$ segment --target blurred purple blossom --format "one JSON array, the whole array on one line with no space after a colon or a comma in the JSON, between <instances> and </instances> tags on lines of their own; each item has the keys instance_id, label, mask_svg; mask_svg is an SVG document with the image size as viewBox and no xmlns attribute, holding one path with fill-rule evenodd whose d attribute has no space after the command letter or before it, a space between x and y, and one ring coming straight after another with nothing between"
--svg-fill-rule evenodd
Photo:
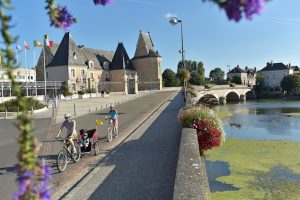
<instances>
[{"instance_id":1,"label":"blurred purple blossom","mask_svg":"<svg viewBox=\"0 0 300 200\"><path fill-rule=\"evenodd\" d=\"M14 194L13 199L14 200L22 199L22 197L28 189L32 189L33 187L32 182L31 178L32 179L34 175L34 171L32 170L29 171L21 172L18 178L17 177L17 181L19 184L19 190Z\"/></svg>"},{"instance_id":2,"label":"blurred purple blossom","mask_svg":"<svg viewBox=\"0 0 300 200\"><path fill-rule=\"evenodd\" d=\"M57 28L65 28L65 29L72 25L72 24L76 22L76 19L72 17L72 16L69 12L66 7L58 6L54 9L54 12L55 14L51 16L51 25L56 27Z\"/></svg>"},{"instance_id":3,"label":"blurred purple blossom","mask_svg":"<svg viewBox=\"0 0 300 200\"><path fill-rule=\"evenodd\" d=\"M242 17L242 13L244 12L247 19L251 20L253 15L256 14L260 14L266 2L266 0L227 0L224 4L224 8L228 17L230 20L232 19L238 22Z\"/></svg>"},{"instance_id":4,"label":"blurred purple blossom","mask_svg":"<svg viewBox=\"0 0 300 200\"><path fill-rule=\"evenodd\" d=\"M47 166L45 161L43 160L42 159L41 166L42 173L40 178L41 182L40 186L39 193L40 200L51 200L51 191L49 187L49 181L51 178L51 168L48 166Z\"/></svg>"},{"instance_id":5,"label":"blurred purple blossom","mask_svg":"<svg viewBox=\"0 0 300 200\"><path fill-rule=\"evenodd\" d=\"M113 2L113 0L94 0L94 4L100 4L104 6L107 4L109 4Z\"/></svg>"}]
</instances>

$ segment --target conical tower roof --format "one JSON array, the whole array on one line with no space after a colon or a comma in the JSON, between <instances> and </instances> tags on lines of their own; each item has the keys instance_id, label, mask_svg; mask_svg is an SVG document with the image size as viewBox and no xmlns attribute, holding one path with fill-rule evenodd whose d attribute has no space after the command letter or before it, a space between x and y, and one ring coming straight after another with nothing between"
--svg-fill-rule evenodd
<instances>
[{"instance_id":1,"label":"conical tower roof","mask_svg":"<svg viewBox=\"0 0 300 200\"><path fill-rule=\"evenodd\" d=\"M118 45L113 58L110 66L110 70L118 70L126 68L124 69L134 70L133 64L132 64L131 60L130 60L125 48L123 44L124 43L118 43Z\"/></svg>"},{"instance_id":2,"label":"conical tower roof","mask_svg":"<svg viewBox=\"0 0 300 200\"><path fill-rule=\"evenodd\" d=\"M76 65L84 65L85 63L85 58L82 54L80 50L75 43L70 33L68 31L64 36L58 48L52 61L49 65L50 66L57 66Z\"/></svg>"},{"instance_id":3,"label":"conical tower roof","mask_svg":"<svg viewBox=\"0 0 300 200\"><path fill-rule=\"evenodd\" d=\"M160 57L159 53L154 49L154 45L149 32L147 33L140 32L136 48L135 54L133 59L144 57Z\"/></svg>"}]
</instances>

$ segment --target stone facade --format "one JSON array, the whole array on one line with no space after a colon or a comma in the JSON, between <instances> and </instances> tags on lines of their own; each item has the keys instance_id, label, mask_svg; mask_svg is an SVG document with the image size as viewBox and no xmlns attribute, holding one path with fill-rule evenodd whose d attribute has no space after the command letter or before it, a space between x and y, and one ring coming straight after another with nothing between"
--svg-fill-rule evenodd
<instances>
[{"instance_id":1,"label":"stone facade","mask_svg":"<svg viewBox=\"0 0 300 200\"><path fill-rule=\"evenodd\" d=\"M46 81L62 81L68 84L70 90L75 93L81 89L96 88L99 92L105 89L116 92L133 93L137 93L139 90L162 89L162 59L158 52L154 50L154 46L149 33L140 33L137 44L135 55L132 59L129 58L123 43L119 43L115 52L86 48L82 45L77 46L74 41L70 33L65 33L65 34L60 44L56 44L52 47L47 47L43 48L36 67L37 75L37 79L43 81L44 79L44 55L43 51L45 51Z\"/></svg>"}]
</instances>

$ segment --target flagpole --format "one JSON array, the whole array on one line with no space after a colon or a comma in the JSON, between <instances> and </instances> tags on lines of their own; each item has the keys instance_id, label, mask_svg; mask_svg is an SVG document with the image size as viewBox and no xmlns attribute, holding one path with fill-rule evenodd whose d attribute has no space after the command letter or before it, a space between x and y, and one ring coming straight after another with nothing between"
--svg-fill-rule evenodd
<instances>
[{"instance_id":1,"label":"flagpole","mask_svg":"<svg viewBox=\"0 0 300 200\"><path fill-rule=\"evenodd\" d=\"M18 67L18 50L16 48L16 67Z\"/></svg>"},{"instance_id":2,"label":"flagpole","mask_svg":"<svg viewBox=\"0 0 300 200\"><path fill-rule=\"evenodd\" d=\"M45 98L44 96L45 100L45 105L47 105L46 97L47 93L46 88L46 76L45 61L45 43L43 46L43 61L44 75L44 92Z\"/></svg>"},{"instance_id":3,"label":"flagpole","mask_svg":"<svg viewBox=\"0 0 300 200\"><path fill-rule=\"evenodd\" d=\"M35 67L35 89L36 99L37 97L37 82L36 75L37 77L36 73L36 69L35 58L35 48L33 48L34 52L34 60L33 64Z\"/></svg>"},{"instance_id":4,"label":"flagpole","mask_svg":"<svg viewBox=\"0 0 300 200\"><path fill-rule=\"evenodd\" d=\"M27 71L26 78L26 93L28 97L28 73ZM26 48L24 48L25 58L25 66L27 63L26 50ZM28 66L27 65L27 67L28 67Z\"/></svg>"}]
</instances>

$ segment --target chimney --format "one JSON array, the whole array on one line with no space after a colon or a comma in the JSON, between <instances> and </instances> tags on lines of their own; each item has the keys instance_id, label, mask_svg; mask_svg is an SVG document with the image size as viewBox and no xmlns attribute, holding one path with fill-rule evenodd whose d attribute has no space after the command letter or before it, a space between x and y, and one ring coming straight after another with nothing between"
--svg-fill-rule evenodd
<instances>
[{"instance_id":1,"label":"chimney","mask_svg":"<svg viewBox=\"0 0 300 200\"><path fill-rule=\"evenodd\" d=\"M254 67L254 72L256 72L256 67Z\"/></svg>"},{"instance_id":2,"label":"chimney","mask_svg":"<svg viewBox=\"0 0 300 200\"><path fill-rule=\"evenodd\" d=\"M288 64L288 69L291 69L291 63Z\"/></svg>"},{"instance_id":3,"label":"chimney","mask_svg":"<svg viewBox=\"0 0 300 200\"><path fill-rule=\"evenodd\" d=\"M237 67L238 68L240 68L238 64Z\"/></svg>"},{"instance_id":4,"label":"chimney","mask_svg":"<svg viewBox=\"0 0 300 200\"><path fill-rule=\"evenodd\" d=\"M246 72L248 69L247 65L245 68Z\"/></svg>"},{"instance_id":5,"label":"chimney","mask_svg":"<svg viewBox=\"0 0 300 200\"><path fill-rule=\"evenodd\" d=\"M271 59L271 66L273 66L273 61Z\"/></svg>"}]
</instances>

